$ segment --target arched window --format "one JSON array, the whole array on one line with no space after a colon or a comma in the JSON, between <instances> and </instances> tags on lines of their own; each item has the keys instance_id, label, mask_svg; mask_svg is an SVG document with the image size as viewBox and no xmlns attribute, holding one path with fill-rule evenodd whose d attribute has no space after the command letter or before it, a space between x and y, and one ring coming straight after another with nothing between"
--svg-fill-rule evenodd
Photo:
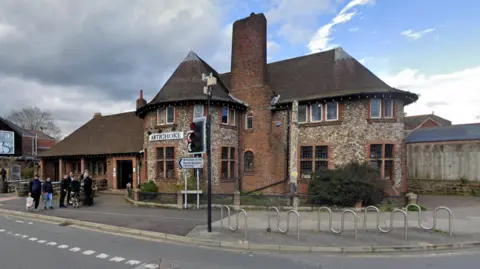
<instances>
[{"instance_id":1,"label":"arched window","mask_svg":"<svg viewBox=\"0 0 480 269\"><path fill-rule=\"evenodd\" d=\"M246 151L244 154L244 171L247 172L253 172L254 156L253 152L249 151Z\"/></svg>"}]
</instances>

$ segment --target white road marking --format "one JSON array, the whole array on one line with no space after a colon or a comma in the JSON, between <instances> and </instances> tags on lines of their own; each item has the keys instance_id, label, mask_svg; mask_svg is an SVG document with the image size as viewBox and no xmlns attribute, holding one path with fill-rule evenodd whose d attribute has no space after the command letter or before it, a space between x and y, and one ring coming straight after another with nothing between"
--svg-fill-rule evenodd
<instances>
[{"instance_id":1,"label":"white road marking","mask_svg":"<svg viewBox=\"0 0 480 269\"><path fill-rule=\"evenodd\" d=\"M73 252L77 252L81 250L81 248L75 247L76 248L71 248L70 251Z\"/></svg>"},{"instance_id":2,"label":"white road marking","mask_svg":"<svg viewBox=\"0 0 480 269\"><path fill-rule=\"evenodd\" d=\"M5 232L5 229L0 229L0 232Z\"/></svg>"},{"instance_id":3,"label":"white road marking","mask_svg":"<svg viewBox=\"0 0 480 269\"><path fill-rule=\"evenodd\" d=\"M5 218L10 219L12 218L8 216L4 216Z\"/></svg>"},{"instance_id":4,"label":"white road marking","mask_svg":"<svg viewBox=\"0 0 480 269\"><path fill-rule=\"evenodd\" d=\"M128 265L139 265L141 262L137 260L130 260L125 263Z\"/></svg>"},{"instance_id":5,"label":"white road marking","mask_svg":"<svg viewBox=\"0 0 480 269\"><path fill-rule=\"evenodd\" d=\"M117 262L121 262L126 259L122 257L112 257L114 258L110 259L110 261Z\"/></svg>"},{"instance_id":6,"label":"white road marking","mask_svg":"<svg viewBox=\"0 0 480 269\"><path fill-rule=\"evenodd\" d=\"M16 220L17 223L24 223L24 221Z\"/></svg>"},{"instance_id":7,"label":"white road marking","mask_svg":"<svg viewBox=\"0 0 480 269\"><path fill-rule=\"evenodd\" d=\"M33 225L31 224L35 224L32 222L28 222L28 224Z\"/></svg>"},{"instance_id":8,"label":"white road marking","mask_svg":"<svg viewBox=\"0 0 480 269\"><path fill-rule=\"evenodd\" d=\"M58 248L63 249L68 248L68 245L59 245Z\"/></svg>"},{"instance_id":9,"label":"white road marking","mask_svg":"<svg viewBox=\"0 0 480 269\"><path fill-rule=\"evenodd\" d=\"M24 239L30 237L27 235L22 235L23 240Z\"/></svg>"},{"instance_id":10,"label":"white road marking","mask_svg":"<svg viewBox=\"0 0 480 269\"><path fill-rule=\"evenodd\" d=\"M28 240L33 241L39 240L37 239L39 238L35 238L33 237Z\"/></svg>"},{"instance_id":11,"label":"white road marking","mask_svg":"<svg viewBox=\"0 0 480 269\"><path fill-rule=\"evenodd\" d=\"M41 244L46 243L46 240L40 240L37 242Z\"/></svg>"},{"instance_id":12,"label":"white road marking","mask_svg":"<svg viewBox=\"0 0 480 269\"><path fill-rule=\"evenodd\" d=\"M109 255L102 253L97 256L96 257L101 259L105 259L105 258L109 257Z\"/></svg>"},{"instance_id":13,"label":"white road marking","mask_svg":"<svg viewBox=\"0 0 480 269\"><path fill-rule=\"evenodd\" d=\"M50 242L48 243L47 244L47 245L52 246L54 246L58 244L55 242Z\"/></svg>"},{"instance_id":14,"label":"white road marking","mask_svg":"<svg viewBox=\"0 0 480 269\"><path fill-rule=\"evenodd\" d=\"M145 268L150 269L155 269L159 267L159 265L157 264L148 264L144 265Z\"/></svg>"},{"instance_id":15,"label":"white road marking","mask_svg":"<svg viewBox=\"0 0 480 269\"><path fill-rule=\"evenodd\" d=\"M18 237L22 235L20 234L18 234L18 233L13 236Z\"/></svg>"},{"instance_id":16,"label":"white road marking","mask_svg":"<svg viewBox=\"0 0 480 269\"><path fill-rule=\"evenodd\" d=\"M92 250L89 250L85 251L81 254L86 255L91 255L95 253L96 252Z\"/></svg>"},{"instance_id":17,"label":"white road marking","mask_svg":"<svg viewBox=\"0 0 480 269\"><path fill-rule=\"evenodd\" d=\"M9 230L7 234L10 235L13 233L10 231Z\"/></svg>"}]
</instances>

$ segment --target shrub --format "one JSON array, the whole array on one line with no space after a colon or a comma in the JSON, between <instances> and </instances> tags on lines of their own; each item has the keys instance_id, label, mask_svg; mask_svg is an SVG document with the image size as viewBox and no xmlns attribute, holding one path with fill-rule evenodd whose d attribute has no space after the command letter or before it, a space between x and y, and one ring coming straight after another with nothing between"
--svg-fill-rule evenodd
<instances>
[{"instance_id":1,"label":"shrub","mask_svg":"<svg viewBox=\"0 0 480 269\"><path fill-rule=\"evenodd\" d=\"M315 174L309 184L309 196L313 204L321 204L343 206L354 206L357 202L362 201L366 204L379 204L384 197L385 181L379 179L379 175L378 171L370 167L365 163L362 164L354 162L335 169L325 171L321 171Z\"/></svg>"},{"instance_id":2,"label":"shrub","mask_svg":"<svg viewBox=\"0 0 480 269\"><path fill-rule=\"evenodd\" d=\"M149 181L143 184L142 184L140 188L141 192L148 193L156 193L158 192L158 188L154 181Z\"/></svg>"},{"instance_id":3,"label":"shrub","mask_svg":"<svg viewBox=\"0 0 480 269\"><path fill-rule=\"evenodd\" d=\"M30 179L34 177L35 169L34 167L26 167L28 168L24 168L22 172L22 175L24 179Z\"/></svg>"}]
</instances>

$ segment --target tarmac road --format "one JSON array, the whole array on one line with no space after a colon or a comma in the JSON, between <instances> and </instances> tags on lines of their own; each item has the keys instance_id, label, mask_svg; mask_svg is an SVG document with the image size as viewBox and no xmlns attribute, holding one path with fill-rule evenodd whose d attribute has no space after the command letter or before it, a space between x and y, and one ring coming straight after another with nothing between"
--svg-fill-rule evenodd
<instances>
[{"instance_id":1,"label":"tarmac road","mask_svg":"<svg viewBox=\"0 0 480 269\"><path fill-rule=\"evenodd\" d=\"M83 269L112 268L176 268L165 264L176 265L180 268L268 268L283 269L300 268L347 269L351 268L398 269L434 268L438 269L457 268L477 268L479 251L467 251L455 253L427 254L414 253L410 254L377 256L331 256L307 254L261 253L230 251L212 248L204 248L173 243L148 241L86 230L70 226L61 226L54 224L0 215L0 268L7 268L11 269L22 268L50 269L59 268ZM164 264L159 266L160 259Z\"/></svg>"}]
</instances>

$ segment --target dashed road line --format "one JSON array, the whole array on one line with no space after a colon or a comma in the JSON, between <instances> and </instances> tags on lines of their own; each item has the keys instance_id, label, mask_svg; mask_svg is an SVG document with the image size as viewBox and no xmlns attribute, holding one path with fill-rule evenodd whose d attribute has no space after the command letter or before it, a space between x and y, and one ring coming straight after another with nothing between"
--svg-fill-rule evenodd
<instances>
[{"instance_id":1,"label":"dashed road line","mask_svg":"<svg viewBox=\"0 0 480 269\"><path fill-rule=\"evenodd\" d=\"M157 264L145 264L144 267L148 269L154 269L159 268L159 265Z\"/></svg>"},{"instance_id":2,"label":"dashed road line","mask_svg":"<svg viewBox=\"0 0 480 269\"><path fill-rule=\"evenodd\" d=\"M38 243L42 244L48 242L45 240L41 240L37 241Z\"/></svg>"},{"instance_id":3,"label":"dashed road line","mask_svg":"<svg viewBox=\"0 0 480 269\"><path fill-rule=\"evenodd\" d=\"M118 256L114 257L111 259L110 260L110 261L115 262L121 262L126 259L122 257L116 257Z\"/></svg>"},{"instance_id":4,"label":"dashed road line","mask_svg":"<svg viewBox=\"0 0 480 269\"><path fill-rule=\"evenodd\" d=\"M81 248L75 247L68 250L72 252L77 252L81 250Z\"/></svg>"},{"instance_id":5,"label":"dashed road line","mask_svg":"<svg viewBox=\"0 0 480 269\"><path fill-rule=\"evenodd\" d=\"M30 237L27 235L22 235L23 240L24 239Z\"/></svg>"},{"instance_id":6,"label":"dashed road line","mask_svg":"<svg viewBox=\"0 0 480 269\"><path fill-rule=\"evenodd\" d=\"M59 245L58 248L63 249L68 248L68 245Z\"/></svg>"},{"instance_id":7,"label":"dashed road line","mask_svg":"<svg viewBox=\"0 0 480 269\"><path fill-rule=\"evenodd\" d=\"M46 244L49 246L54 246L58 244L55 242L50 242Z\"/></svg>"},{"instance_id":8,"label":"dashed road line","mask_svg":"<svg viewBox=\"0 0 480 269\"><path fill-rule=\"evenodd\" d=\"M16 220L16 223L24 223L24 221L18 220Z\"/></svg>"},{"instance_id":9,"label":"dashed road line","mask_svg":"<svg viewBox=\"0 0 480 269\"><path fill-rule=\"evenodd\" d=\"M20 235L22 234L18 234L18 233L13 236L18 237L22 236Z\"/></svg>"},{"instance_id":10,"label":"dashed road line","mask_svg":"<svg viewBox=\"0 0 480 269\"><path fill-rule=\"evenodd\" d=\"M128 265L137 265L141 264L141 261L135 260L130 260L125 263Z\"/></svg>"},{"instance_id":11,"label":"dashed road line","mask_svg":"<svg viewBox=\"0 0 480 269\"><path fill-rule=\"evenodd\" d=\"M107 258L108 256L109 258L109 255L102 253L98 255L97 254L96 258L103 259Z\"/></svg>"},{"instance_id":12,"label":"dashed road line","mask_svg":"<svg viewBox=\"0 0 480 269\"><path fill-rule=\"evenodd\" d=\"M82 253L84 255L91 255L95 253L95 251L91 250L87 250Z\"/></svg>"},{"instance_id":13,"label":"dashed road line","mask_svg":"<svg viewBox=\"0 0 480 269\"><path fill-rule=\"evenodd\" d=\"M33 225L35 223L31 222L28 222L29 225Z\"/></svg>"},{"instance_id":14,"label":"dashed road line","mask_svg":"<svg viewBox=\"0 0 480 269\"><path fill-rule=\"evenodd\" d=\"M35 238L33 237L28 240L30 241L35 241L39 239L37 238Z\"/></svg>"},{"instance_id":15,"label":"dashed road line","mask_svg":"<svg viewBox=\"0 0 480 269\"><path fill-rule=\"evenodd\" d=\"M5 229L0 229L0 232L5 232Z\"/></svg>"}]
</instances>

